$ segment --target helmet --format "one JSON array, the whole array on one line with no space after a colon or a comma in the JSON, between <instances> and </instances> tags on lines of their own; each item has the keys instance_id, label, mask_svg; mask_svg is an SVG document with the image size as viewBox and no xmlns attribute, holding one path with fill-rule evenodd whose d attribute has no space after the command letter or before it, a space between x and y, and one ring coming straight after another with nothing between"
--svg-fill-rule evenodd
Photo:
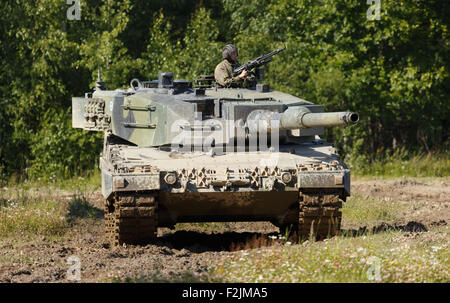
<instances>
[{"instance_id":1,"label":"helmet","mask_svg":"<svg viewBox=\"0 0 450 303\"><path fill-rule=\"evenodd\" d=\"M222 51L222 55L223 59L227 59L230 58L231 54L234 52L236 52L237 54L238 51L237 47L232 44L229 44L225 46Z\"/></svg>"}]
</instances>

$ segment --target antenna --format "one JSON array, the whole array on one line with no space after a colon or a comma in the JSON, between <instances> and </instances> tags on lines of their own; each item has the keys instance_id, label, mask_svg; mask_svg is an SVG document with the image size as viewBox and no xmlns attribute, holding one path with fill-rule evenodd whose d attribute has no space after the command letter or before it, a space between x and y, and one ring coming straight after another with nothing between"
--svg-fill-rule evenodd
<instances>
[{"instance_id":1,"label":"antenna","mask_svg":"<svg viewBox=\"0 0 450 303\"><path fill-rule=\"evenodd\" d=\"M102 80L101 77L101 73L99 68L98 71L98 78L95 85L95 89L96 91L99 90L104 90L106 89L105 84Z\"/></svg>"}]
</instances>

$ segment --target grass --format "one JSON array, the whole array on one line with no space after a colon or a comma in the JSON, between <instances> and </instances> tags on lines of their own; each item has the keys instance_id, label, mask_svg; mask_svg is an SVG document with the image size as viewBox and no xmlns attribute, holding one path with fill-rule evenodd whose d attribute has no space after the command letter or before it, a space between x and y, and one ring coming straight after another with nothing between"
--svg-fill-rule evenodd
<instances>
[{"instance_id":1,"label":"grass","mask_svg":"<svg viewBox=\"0 0 450 303\"><path fill-rule=\"evenodd\" d=\"M11 181L6 184L6 188L13 188L26 190L44 187L49 188L53 188L61 190L76 191L88 191L97 190L101 189L101 177L100 170L96 169L95 170L89 171L82 175L78 176L73 176L72 178L62 179L51 178L47 179L43 179L27 180L23 182L19 182Z\"/></svg>"},{"instance_id":2,"label":"grass","mask_svg":"<svg viewBox=\"0 0 450 303\"><path fill-rule=\"evenodd\" d=\"M204 272L199 274L187 271L184 272L172 274L166 277L160 273L156 272L150 275L142 275L135 277L126 277L124 278L117 276L107 280L104 282L123 283L202 283L221 282L220 280L211 276Z\"/></svg>"},{"instance_id":3,"label":"grass","mask_svg":"<svg viewBox=\"0 0 450 303\"><path fill-rule=\"evenodd\" d=\"M446 177L450 176L450 153L442 153L440 154L416 155L405 159L405 158L398 155L387 156L371 162L359 160L351 161L348 163L352 173L352 175L359 177L365 176L386 178L409 177Z\"/></svg>"},{"instance_id":4,"label":"grass","mask_svg":"<svg viewBox=\"0 0 450 303\"><path fill-rule=\"evenodd\" d=\"M71 197L67 195L60 195L47 188L46 190L37 188L27 190L23 189L7 190L0 193L0 238L34 237L38 236L55 237L59 237L65 234L78 219L94 218L99 218L103 216L103 212L89 203L84 195L80 192L75 193Z\"/></svg>"},{"instance_id":5,"label":"grass","mask_svg":"<svg viewBox=\"0 0 450 303\"><path fill-rule=\"evenodd\" d=\"M353 238L337 237L321 242L307 242L297 245L292 245L288 242L284 245L272 246L267 249L255 249L248 251L243 251L230 258L220 260L210 272L211 276L224 282L263 282L267 283L276 282L322 282L326 283L361 282L450 282L450 254L448 248L448 228L435 234L430 238L428 233L419 234L413 239L409 238L400 232L390 232Z\"/></svg>"},{"instance_id":6,"label":"grass","mask_svg":"<svg viewBox=\"0 0 450 303\"><path fill-rule=\"evenodd\" d=\"M68 226L66 218L66 210L64 205L58 201L39 197L30 197L24 192L20 192L14 197L10 197L0 196L0 237L10 237L19 235L26 236L32 235L53 236L58 236L63 235L66 231Z\"/></svg>"},{"instance_id":7,"label":"grass","mask_svg":"<svg viewBox=\"0 0 450 303\"><path fill-rule=\"evenodd\" d=\"M352 193L352 197L351 195L344 204L342 210L342 216L345 220L345 224L351 226L372 225L383 222L389 223L399 219L400 215L405 208L405 205L391 199L387 197L380 200L362 195L357 193Z\"/></svg>"},{"instance_id":8,"label":"grass","mask_svg":"<svg viewBox=\"0 0 450 303\"><path fill-rule=\"evenodd\" d=\"M54 236L59 237L65 234L68 229L79 218L98 218L103 215L102 211L90 205L86 199L84 193L100 190L101 186L100 173L96 170L85 175L63 180L55 180L45 181L39 180L27 181L20 183L11 182L0 190L0 237L6 238L16 236L24 236L31 237L39 235L44 236ZM67 190L74 193L72 197L67 197Z\"/></svg>"}]
</instances>

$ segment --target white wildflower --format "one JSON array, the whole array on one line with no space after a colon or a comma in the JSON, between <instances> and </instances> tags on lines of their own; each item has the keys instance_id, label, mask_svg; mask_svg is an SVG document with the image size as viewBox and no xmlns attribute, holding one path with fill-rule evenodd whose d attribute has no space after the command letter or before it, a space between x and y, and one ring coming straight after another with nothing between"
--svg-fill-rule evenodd
<instances>
[{"instance_id":1,"label":"white wildflower","mask_svg":"<svg viewBox=\"0 0 450 303\"><path fill-rule=\"evenodd\" d=\"M441 247L437 246L432 246L431 249L435 252L441 249Z\"/></svg>"},{"instance_id":2,"label":"white wildflower","mask_svg":"<svg viewBox=\"0 0 450 303\"><path fill-rule=\"evenodd\" d=\"M361 247L360 246L357 250L358 253L366 254L366 249Z\"/></svg>"}]
</instances>

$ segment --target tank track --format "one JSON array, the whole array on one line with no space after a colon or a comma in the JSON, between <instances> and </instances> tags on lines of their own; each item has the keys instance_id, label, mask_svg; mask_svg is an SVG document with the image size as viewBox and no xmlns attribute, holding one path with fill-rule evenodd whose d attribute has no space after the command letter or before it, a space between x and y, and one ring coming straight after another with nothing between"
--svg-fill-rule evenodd
<instances>
[{"instance_id":1,"label":"tank track","mask_svg":"<svg viewBox=\"0 0 450 303\"><path fill-rule=\"evenodd\" d=\"M121 193L115 195L111 200L107 200L105 204L105 230L107 239L112 245L133 244L145 244L156 237L157 229L157 198L155 193L144 193L140 194L132 193Z\"/></svg>"},{"instance_id":2,"label":"tank track","mask_svg":"<svg viewBox=\"0 0 450 303\"><path fill-rule=\"evenodd\" d=\"M298 240L314 238L320 240L337 235L338 235L341 227L342 213L340 210L342 203L339 198L341 193L334 190L322 189L318 191L312 190L302 190L299 195L299 197Z\"/></svg>"}]
</instances>

